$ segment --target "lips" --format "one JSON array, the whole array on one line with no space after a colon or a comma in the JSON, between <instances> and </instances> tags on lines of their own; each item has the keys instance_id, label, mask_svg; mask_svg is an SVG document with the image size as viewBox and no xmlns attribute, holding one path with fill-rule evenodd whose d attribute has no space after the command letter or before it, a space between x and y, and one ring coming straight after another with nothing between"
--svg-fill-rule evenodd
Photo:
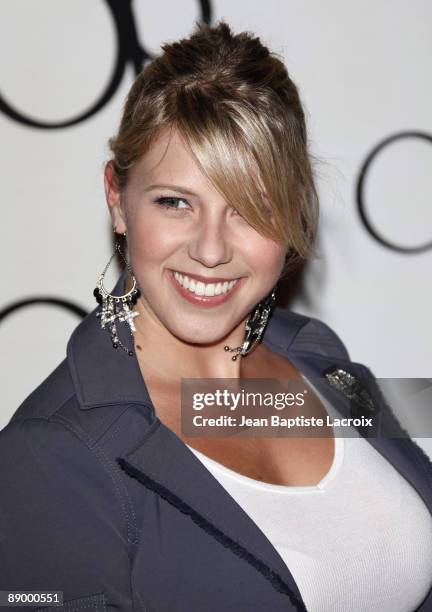
<instances>
[{"instance_id":1,"label":"lips","mask_svg":"<svg viewBox=\"0 0 432 612\"><path fill-rule=\"evenodd\" d=\"M198 296L205 296L210 297L227 293L228 291L232 289L239 279L227 280L219 279L204 281L200 280L204 277L198 278L182 274L176 271L172 272L176 280L186 289Z\"/></svg>"},{"instance_id":2,"label":"lips","mask_svg":"<svg viewBox=\"0 0 432 612\"><path fill-rule=\"evenodd\" d=\"M188 276L173 270L167 270L168 276L178 293L184 298L191 303L202 306L215 306L223 303L229 300L243 284L246 279L245 277L230 280L217 278L218 282L204 282L196 279L204 277Z\"/></svg>"}]
</instances>

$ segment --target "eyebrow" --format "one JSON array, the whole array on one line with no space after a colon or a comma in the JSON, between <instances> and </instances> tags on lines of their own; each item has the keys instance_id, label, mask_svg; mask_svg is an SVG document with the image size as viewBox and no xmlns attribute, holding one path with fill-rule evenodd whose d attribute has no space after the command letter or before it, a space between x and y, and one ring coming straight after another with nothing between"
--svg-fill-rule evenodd
<instances>
[{"instance_id":1,"label":"eyebrow","mask_svg":"<svg viewBox=\"0 0 432 612\"><path fill-rule=\"evenodd\" d=\"M144 191L147 192L156 189L162 189L164 188L179 192L188 195L197 196L194 192L189 190L184 187L178 185L166 184L152 184L145 188Z\"/></svg>"}]
</instances>

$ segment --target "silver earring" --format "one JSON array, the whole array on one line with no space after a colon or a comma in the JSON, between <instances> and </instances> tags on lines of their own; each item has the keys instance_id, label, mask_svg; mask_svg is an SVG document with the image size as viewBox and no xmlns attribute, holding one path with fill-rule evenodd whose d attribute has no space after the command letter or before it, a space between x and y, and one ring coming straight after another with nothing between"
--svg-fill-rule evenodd
<instances>
[{"instance_id":1,"label":"silver earring","mask_svg":"<svg viewBox=\"0 0 432 612\"><path fill-rule=\"evenodd\" d=\"M268 296L257 305L246 323L245 332L245 338L241 346L232 348L227 345L223 347L226 352L233 352L237 353L232 357L233 362L237 360L238 356L244 356L250 353L260 340L266 326L276 298L276 288L275 286Z\"/></svg>"},{"instance_id":2,"label":"silver earring","mask_svg":"<svg viewBox=\"0 0 432 612\"><path fill-rule=\"evenodd\" d=\"M133 319L140 314L132 309L141 294L131 267L123 253L121 247L119 240L117 239L114 252L110 258L101 275L97 285L93 292L97 302L101 305L101 309L95 315L100 318L102 329L107 329L110 334L113 347L117 349L119 345L129 356L133 356L133 351L129 350L119 339L116 325L117 321L125 323L129 325L131 336L136 330ZM112 295L103 285L104 277L111 263L117 251L125 263L131 276L133 283L131 290L126 294L119 296ZM126 232L122 236L126 238ZM116 226L113 231L116 233Z\"/></svg>"}]
</instances>

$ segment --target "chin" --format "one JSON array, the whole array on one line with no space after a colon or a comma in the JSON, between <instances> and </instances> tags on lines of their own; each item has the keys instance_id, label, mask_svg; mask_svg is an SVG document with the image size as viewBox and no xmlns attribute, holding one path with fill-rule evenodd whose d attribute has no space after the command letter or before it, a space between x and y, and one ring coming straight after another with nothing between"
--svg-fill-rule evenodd
<instances>
[{"instance_id":1,"label":"chin","mask_svg":"<svg viewBox=\"0 0 432 612\"><path fill-rule=\"evenodd\" d=\"M204 345L222 342L226 336L230 333L231 328L223 326L219 330L212 326L197 322L196 325L188 324L185 320L177 325L169 326L168 328L172 334L180 340L187 343L192 344Z\"/></svg>"}]
</instances>

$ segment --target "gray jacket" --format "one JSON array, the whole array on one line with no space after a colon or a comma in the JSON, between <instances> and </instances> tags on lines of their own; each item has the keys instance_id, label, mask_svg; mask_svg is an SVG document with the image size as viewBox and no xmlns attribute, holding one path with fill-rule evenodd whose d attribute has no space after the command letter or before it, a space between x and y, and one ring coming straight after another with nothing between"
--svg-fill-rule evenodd
<instances>
[{"instance_id":1,"label":"gray jacket","mask_svg":"<svg viewBox=\"0 0 432 612\"><path fill-rule=\"evenodd\" d=\"M95 309L77 326L67 346L67 357L15 412L8 425L0 432L0 590L63 590L64 610L89 612L109 610L159 612L284 612L306 610L295 580L275 548L241 508L177 435L158 420L136 358L112 348L108 332L101 330ZM379 392L369 369L350 360L345 347L333 331L320 320L276 308L266 330L263 343L290 360L307 377L322 379L321 391L343 415L353 414L353 402L345 393L330 384L325 374L340 369L355 376L373 400L372 410L378 415L383 435L367 439L417 491L432 513L432 464L424 452L411 439L385 437L398 431L398 424ZM432 612L432 589L417 611ZM123 272L114 292L122 293L125 277ZM36 609L24 605L13 610Z\"/></svg>"}]
</instances>

